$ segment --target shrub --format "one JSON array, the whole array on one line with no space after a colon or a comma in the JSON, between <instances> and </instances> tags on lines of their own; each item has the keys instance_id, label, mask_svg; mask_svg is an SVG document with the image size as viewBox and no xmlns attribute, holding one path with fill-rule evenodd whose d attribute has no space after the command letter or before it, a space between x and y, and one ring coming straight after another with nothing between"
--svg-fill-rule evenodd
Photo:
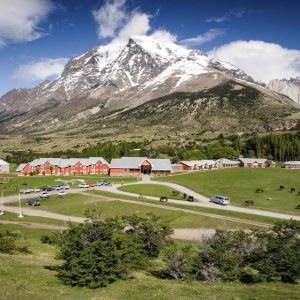
<instances>
[{"instance_id":1,"label":"shrub","mask_svg":"<svg viewBox=\"0 0 300 300\"><path fill-rule=\"evenodd\" d=\"M0 253L13 254L14 252L18 252L29 253L28 248L24 246L21 247L16 244L16 241L21 238L23 237L21 233L17 232L14 232L6 231L4 232L0 232Z\"/></svg>"},{"instance_id":2,"label":"shrub","mask_svg":"<svg viewBox=\"0 0 300 300\"><path fill-rule=\"evenodd\" d=\"M191 273L192 269L193 255L194 254L191 247L185 245L180 247L175 244L174 244L164 250L164 253L163 260L166 265L166 269L164 273L167 277L175 279L184 279L188 277Z\"/></svg>"},{"instance_id":3,"label":"shrub","mask_svg":"<svg viewBox=\"0 0 300 300\"><path fill-rule=\"evenodd\" d=\"M170 238L166 237L172 232L156 218L152 216L151 218L140 218L136 216L119 218L111 218L104 220L94 216L90 216L90 221L83 224L75 225L69 224L68 229L60 233L56 241L59 250L58 256L63 262L58 271L58 276L65 284L75 286L87 286L91 288L103 287L115 281L120 278L125 279L129 277L132 271L146 267L148 265L150 257L157 256L163 244Z\"/></svg>"}]
</instances>

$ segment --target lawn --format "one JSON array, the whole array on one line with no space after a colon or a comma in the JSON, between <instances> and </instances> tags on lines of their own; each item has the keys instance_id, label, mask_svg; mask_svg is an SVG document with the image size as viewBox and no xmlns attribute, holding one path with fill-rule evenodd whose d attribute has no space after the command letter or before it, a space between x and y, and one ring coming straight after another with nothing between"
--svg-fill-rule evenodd
<instances>
[{"instance_id":1,"label":"lawn","mask_svg":"<svg viewBox=\"0 0 300 300\"><path fill-rule=\"evenodd\" d=\"M67 300L75 299L128 300L156 300L160 299L167 300L177 299L186 300L200 299L213 300L227 300L231 299L242 300L258 299L263 300L280 300L299 299L300 289L300 285L292 285L280 283L261 284L253 285L245 285L237 283L206 283L194 281L187 282L183 281L167 280L163 280L142 272L136 273L133 279L125 281L120 280L102 289L91 289L66 286L61 283L56 276L56 272L49 269L59 263L54 259L55 251L55 247L39 243L42 235L51 232L46 230L28 229L15 225L11 225L7 226L1 225L0 230L8 229L21 231L27 239L20 242L28 246L32 253L27 255L23 254L10 255L0 254L0 278L1 290L0 299L21 299L26 300L37 299L50 300L63 299Z\"/></svg>"},{"instance_id":2,"label":"lawn","mask_svg":"<svg viewBox=\"0 0 300 300\"><path fill-rule=\"evenodd\" d=\"M213 171L201 172L195 172L183 175L156 178L157 181L164 181L176 183L190 188L200 193L209 197L217 194L231 197L231 204L243 207L245 200L254 200L254 208L264 209L300 215L300 211L294 208L300 204L300 196L297 194L300 189L300 170L289 170L278 168L252 169L237 168L233 169L225 169ZM263 187L264 193L256 193L257 187ZM285 187L285 191L278 191L281 184ZM295 188L296 192L292 193L290 191L291 188Z\"/></svg>"},{"instance_id":3,"label":"lawn","mask_svg":"<svg viewBox=\"0 0 300 300\"><path fill-rule=\"evenodd\" d=\"M32 209L43 210L73 216L80 216L84 217L86 209L98 209L103 217L111 217L125 215L131 215L135 214L141 216L145 216L150 213L151 213L161 216L169 224L175 228L252 228L256 227L250 225L203 216L194 215L186 212L174 211L158 208L145 206L138 204L127 203L119 201L107 201L105 198L101 199L94 197L90 193L86 193L86 195L78 194L69 194L63 197L53 196L48 199L44 199L40 200L42 206L38 207L32 207ZM18 206L17 202L6 204L9 206ZM22 200L22 205L26 206L26 200ZM23 220L25 221L27 217L25 216Z\"/></svg>"},{"instance_id":4,"label":"lawn","mask_svg":"<svg viewBox=\"0 0 300 300\"><path fill-rule=\"evenodd\" d=\"M232 211L227 211L218 209L202 207L198 206L185 206L183 200L182 202L174 203L167 202L160 203L161 205L179 208L184 208L195 211L217 215L242 219L242 220L246 220L268 224L273 224L281 220L280 219L257 215L243 213ZM106 197L111 197L117 199L125 199L149 203L157 203L157 201L144 198L139 198L139 197L123 195L109 192L105 191L92 191L90 190L86 193L98 195L102 195Z\"/></svg>"},{"instance_id":5,"label":"lawn","mask_svg":"<svg viewBox=\"0 0 300 300\"><path fill-rule=\"evenodd\" d=\"M94 182L98 180L105 180L111 182L117 183L126 182L134 182L138 180L137 178L133 177L111 177L103 175L80 175L76 176L30 176L22 177L0 176L0 191L3 190L4 196L18 194L19 190L23 187L30 188L40 187L48 185L57 185L62 184L65 182L70 184L72 183L67 182L73 179L81 179L87 182ZM77 183L76 185L70 187L77 187Z\"/></svg>"},{"instance_id":6,"label":"lawn","mask_svg":"<svg viewBox=\"0 0 300 300\"><path fill-rule=\"evenodd\" d=\"M6 220L10 221L34 223L43 223L48 224L61 226L65 225L65 221L49 218L40 217L32 216L26 216L23 218L18 218L18 214L13 213L9 212L5 212L5 214L0 216L0 223L1 225L1 220Z\"/></svg>"},{"instance_id":7,"label":"lawn","mask_svg":"<svg viewBox=\"0 0 300 300\"><path fill-rule=\"evenodd\" d=\"M184 194L180 193L176 196L175 196L171 193L175 190L169 187L156 184L130 184L132 185L122 186L118 188L122 191L138 194L143 193L149 196L159 197L164 196L165 196L171 199L183 200L183 195Z\"/></svg>"}]
</instances>

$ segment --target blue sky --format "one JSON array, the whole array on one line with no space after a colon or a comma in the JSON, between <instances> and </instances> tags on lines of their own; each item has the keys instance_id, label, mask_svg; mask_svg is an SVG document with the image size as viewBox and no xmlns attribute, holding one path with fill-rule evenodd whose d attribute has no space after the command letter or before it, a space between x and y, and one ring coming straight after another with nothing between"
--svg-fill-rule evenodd
<instances>
[{"instance_id":1,"label":"blue sky","mask_svg":"<svg viewBox=\"0 0 300 300\"><path fill-rule=\"evenodd\" d=\"M46 79L52 79L58 76L68 58L79 54L99 45L108 43L124 34L151 34L157 30L167 32L174 41L187 47L197 48L209 52L218 58L232 62L257 79L267 82L271 78L295 76L300 75L300 1L295 0L285 1L254 1L213 0L209 1L193 0L182 1L172 0L165 1L151 0L112 0L108 1L86 0L9 0L0 0L0 95L13 88L31 87Z\"/></svg>"}]
</instances>

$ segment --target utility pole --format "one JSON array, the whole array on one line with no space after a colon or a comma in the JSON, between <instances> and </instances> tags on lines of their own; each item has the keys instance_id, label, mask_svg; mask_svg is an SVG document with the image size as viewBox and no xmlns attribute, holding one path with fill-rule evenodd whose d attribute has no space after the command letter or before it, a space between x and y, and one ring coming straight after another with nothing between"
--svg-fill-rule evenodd
<instances>
[{"instance_id":1,"label":"utility pole","mask_svg":"<svg viewBox=\"0 0 300 300\"><path fill-rule=\"evenodd\" d=\"M19 213L18 217L21 218L25 217L23 215L21 204L21 195L19 192Z\"/></svg>"},{"instance_id":2,"label":"utility pole","mask_svg":"<svg viewBox=\"0 0 300 300\"><path fill-rule=\"evenodd\" d=\"M4 215L4 202L3 193L3 189L1 192L1 208L0 215Z\"/></svg>"}]
</instances>

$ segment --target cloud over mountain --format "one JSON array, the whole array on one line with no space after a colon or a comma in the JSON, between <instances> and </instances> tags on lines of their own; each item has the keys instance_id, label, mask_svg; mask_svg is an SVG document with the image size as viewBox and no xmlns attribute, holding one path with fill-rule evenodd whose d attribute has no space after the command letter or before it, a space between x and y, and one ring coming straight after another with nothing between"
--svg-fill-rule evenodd
<instances>
[{"instance_id":1,"label":"cloud over mountain","mask_svg":"<svg viewBox=\"0 0 300 300\"><path fill-rule=\"evenodd\" d=\"M24 81L31 82L39 81L44 80L51 78L60 76L63 70L65 65L68 61L68 59L64 58L52 59L47 58L37 61L31 62L27 64L20 65L13 75L13 78Z\"/></svg>"},{"instance_id":2,"label":"cloud over mountain","mask_svg":"<svg viewBox=\"0 0 300 300\"><path fill-rule=\"evenodd\" d=\"M274 78L286 78L295 77L300 74L300 51L285 48L277 44L251 40L249 41L239 40L221 46L212 50L210 54L223 61L228 61L237 66L244 71L257 80L267 83Z\"/></svg>"}]
</instances>

